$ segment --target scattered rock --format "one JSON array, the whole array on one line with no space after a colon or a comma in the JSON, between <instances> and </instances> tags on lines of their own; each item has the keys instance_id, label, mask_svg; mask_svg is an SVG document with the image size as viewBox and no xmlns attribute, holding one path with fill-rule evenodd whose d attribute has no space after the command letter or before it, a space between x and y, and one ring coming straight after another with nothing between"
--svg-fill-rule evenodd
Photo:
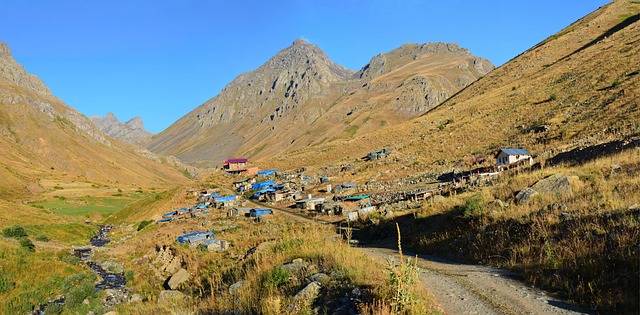
<instances>
[{"instance_id":1,"label":"scattered rock","mask_svg":"<svg viewBox=\"0 0 640 315\"><path fill-rule=\"evenodd\" d=\"M110 311L103 314L104 315L117 315L117 312L113 311Z\"/></svg>"},{"instance_id":2,"label":"scattered rock","mask_svg":"<svg viewBox=\"0 0 640 315\"><path fill-rule=\"evenodd\" d=\"M309 280L316 282L323 283L329 282L330 278L327 274L323 273L317 273L309 277Z\"/></svg>"},{"instance_id":3,"label":"scattered rock","mask_svg":"<svg viewBox=\"0 0 640 315\"><path fill-rule=\"evenodd\" d=\"M495 199L492 203L495 207L500 208L505 208L505 205L503 201L499 199Z\"/></svg>"},{"instance_id":4,"label":"scattered rock","mask_svg":"<svg viewBox=\"0 0 640 315\"><path fill-rule=\"evenodd\" d=\"M245 283L244 281L239 281L229 286L228 290L231 295L235 295L241 290Z\"/></svg>"},{"instance_id":5,"label":"scattered rock","mask_svg":"<svg viewBox=\"0 0 640 315\"><path fill-rule=\"evenodd\" d=\"M187 296L181 292L180 291L172 290L165 290L161 291L158 297L158 303L163 302L172 301L183 300L187 298Z\"/></svg>"},{"instance_id":6,"label":"scattered rock","mask_svg":"<svg viewBox=\"0 0 640 315\"><path fill-rule=\"evenodd\" d=\"M170 277L170 278L167 283L168 288L174 290L178 289L180 285L189 280L189 273L184 269L180 269L180 270Z\"/></svg>"},{"instance_id":7,"label":"scattered rock","mask_svg":"<svg viewBox=\"0 0 640 315\"><path fill-rule=\"evenodd\" d=\"M281 266L282 269L289 271L294 274L300 274L307 269L307 264L301 259L295 259L290 263L288 263Z\"/></svg>"},{"instance_id":8,"label":"scattered rock","mask_svg":"<svg viewBox=\"0 0 640 315\"><path fill-rule=\"evenodd\" d=\"M113 273L120 273L120 274L125 272L125 269L123 265L119 263L112 261L105 261L101 263L102 268L107 271Z\"/></svg>"},{"instance_id":9,"label":"scattered rock","mask_svg":"<svg viewBox=\"0 0 640 315\"><path fill-rule=\"evenodd\" d=\"M229 246L229 245L228 241L215 239L211 242L206 243L208 244L204 244L198 245L201 247L205 249L210 252L215 251L224 251L228 250Z\"/></svg>"},{"instance_id":10,"label":"scattered rock","mask_svg":"<svg viewBox=\"0 0 640 315\"><path fill-rule=\"evenodd\" d=\"M139 294L133 294L129 299L129 303L133 303L143 301L143 299L141 295Z\"/></svg>"},{"instance_id":11,"label":"scattered rock","mask_svg":"<svg viewBox=\"0 0 640 315\"><path fill-rule=\"evenodd\" d=\"M288 312L295 312L299 311L302 306L311 305L319 295L321 288L321 284L316 281L310 283L293 297L293 302L289 305Z\"/></svg>"}]
</instances>

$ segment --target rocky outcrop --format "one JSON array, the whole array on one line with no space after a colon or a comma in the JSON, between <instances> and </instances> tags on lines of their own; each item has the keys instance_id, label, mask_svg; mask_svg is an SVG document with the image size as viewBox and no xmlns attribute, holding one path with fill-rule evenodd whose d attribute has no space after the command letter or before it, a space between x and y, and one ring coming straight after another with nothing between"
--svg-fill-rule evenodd
<instances>
[{"instance_id":1,"label":"rocky outcrop","mask_svg":"<svg viewBox=\"0 0 640 315\"><path fill-rule=\"evenodd\" d=\"M44 95L51 95L49 88L45 85L43 81L36 76L27 72L20 64L15 61L7 44L3 42L0 42L0 79L12 82L20 86Z\"/></svg>"}]
</instances>

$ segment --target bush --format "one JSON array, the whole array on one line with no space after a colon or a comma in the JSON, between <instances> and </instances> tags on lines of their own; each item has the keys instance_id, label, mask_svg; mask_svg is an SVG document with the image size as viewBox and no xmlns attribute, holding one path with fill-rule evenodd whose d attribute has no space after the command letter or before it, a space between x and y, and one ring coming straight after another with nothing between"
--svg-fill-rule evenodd
<instances>
[{"instance_id":1,"label":"bush","mask_svg":"<svg viewBox=\"0 0 640 315\"><path fill-rule=\"evenodd\" d=\"M465 204L461 206L455 206L455 210L461 213L464 218L478 217L482 216L484 207L485 207L485 202L483 196L478 194L472 197L465 199Z\"/></svg>"},{"instance_id":2,"label":"bush","mask_svg":"<svg viewBox=\"0 0 640 315\"><path fill-rule=\"evenodd\" d=\"M268 273L263 282L263 287L268 290L276 289L281 286L289 282L290 277L292 276L291 272L282 268L278 267L274 269L269 273Z\"/></svg>"},{"instance_id":3,"label":"bush","mask_svg":"<svg viewBox=\"0 0 640 315\"><path fill-rule=\"evenodd\" d=\"M30 251L35 251L35 246L32 241L28 238L24 237L25 238L20 239L20 246Z\"/></svg>"},{"instance_id":4,"label":"bush","mask_svg":"<svg viewBox=\"0 0 640 315\"><path fill-rule=\"evenodd\" d=\"M65 304L69 307L75 307L81 304L85 299L90 297L95 294L95 289L94 284L90 282L84 281L78 285L71 288L66 294Z\"/></svg>"},{"instance_id":5,"label":"bush","mask_svg":"<svg viewBox=\"0 0 640 315\"><path fill-rule=\"evenodd\" d=\"M17 224L16 224L11 227L10 227L3 229L3 236L7 237L18 238L24 237L28 236L28 235L24 229L24 228Z\"/></svg>"},{"instance_id":6,"label":"bush","mask_svg":"<svg viewBox=\"0 0 640 315\"><path fill-rule=\"evenodd\" d=\"M76 256L68 254L67 255L63 255L59 257L60 260L67 263L74 265L78 264L80 262L80 258Z\"/></svg>"},{"instance_id":7,"label":"bush","mask_svg":"<svg viewBox=\"0 0 640 315\"><path fill-rule=\"evenodd\" d=\"M146 220L141 222L140 222L137 228L137 231L139 231L141 230L150 224L154 222L153 220Z\"/></svg>"}]
</instances>

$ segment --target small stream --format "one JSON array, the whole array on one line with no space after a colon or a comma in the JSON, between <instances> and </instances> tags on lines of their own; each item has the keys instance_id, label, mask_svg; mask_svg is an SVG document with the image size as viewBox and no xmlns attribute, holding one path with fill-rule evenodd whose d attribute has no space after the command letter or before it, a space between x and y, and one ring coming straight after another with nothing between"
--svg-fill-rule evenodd
<instances>
[{"instance_id":1,"label":"small stream","mask_svg":"<svg viewBox=\"0 0 640 315\"><path fill-rule=\"evenodd\" d=\"M80 258L80 260L88 265L102 280L96 284L96 290L115 289L123 288L126 284L126 280L123 272L114 272L106 270L101 263L91 260L92 252L92 247L84 248L74 249L74 255ZM90 244L94 247L101 247L110 242L108 234L114 226L109 226L99 225L98 233L90 239Z\"/></svg>"},{"instance_id":2,"label":"small stream","mask_svg":"<svg viewBox=\"0 0 640 315\"><path fill-rule=\"evenodd\" d=\"M91 238L89 247L77 248L73 250L73 255L77 257L94 271L99 277L100 281L96 283L95 287L96 291L104 290L108 292L103 304L106 306L113 306L119 303L126 301L130 293L130 289L126 287L126 280L124 272L115 272L105 269L104 264L92 260L92 249L95 247L101 247L110 242L108 234L114 226L98 225L98 233ZM41 315L45 314L46 307L50 305L64 305L65 299L63 296L58 296L55 300L51 300L46 304L40 306L31 313Z\"/></svg>"}]
</instances>

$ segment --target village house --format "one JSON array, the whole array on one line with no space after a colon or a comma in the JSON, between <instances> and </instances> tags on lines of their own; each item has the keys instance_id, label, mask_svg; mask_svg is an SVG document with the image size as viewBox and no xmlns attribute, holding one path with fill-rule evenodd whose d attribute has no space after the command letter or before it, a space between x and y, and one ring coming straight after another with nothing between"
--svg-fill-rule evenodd
<instances>
[{"instance_id":1,"label":"village house","mask_svg":"<svg viewBox=\"0 0 640 315\"><path fill-rule=\"evenodd\" d=\"M223 164L223 168L226 170L243 170L247 168L248 159L244 158L233 158L226 160Z\"/></svg>"},{"instance_id":2,"label":"village house","mask_svg":"<svg viewBox=\"0 0 640 315\"><path fill-rule=\"evenodd\" d=\"M520 165L525 164L530 165L533 163L533 159L528 151L520 148L503 148L497 153L496 158L496 168L499 170L503 170L508 168L514 165Z\"/></svg>"},{"instance_id":3,"label":"village house","mask_svg":"<svg viewBox=\"0 0 640 315\"><path fill-rule=\"evenodd\" d=\"M308 199L304 199L296 201L296 208L301 209L312 210L316 210L316 205L320 205L324 203L325 202L325 198L306 198Z\"/></svg>"}]
</instances>

